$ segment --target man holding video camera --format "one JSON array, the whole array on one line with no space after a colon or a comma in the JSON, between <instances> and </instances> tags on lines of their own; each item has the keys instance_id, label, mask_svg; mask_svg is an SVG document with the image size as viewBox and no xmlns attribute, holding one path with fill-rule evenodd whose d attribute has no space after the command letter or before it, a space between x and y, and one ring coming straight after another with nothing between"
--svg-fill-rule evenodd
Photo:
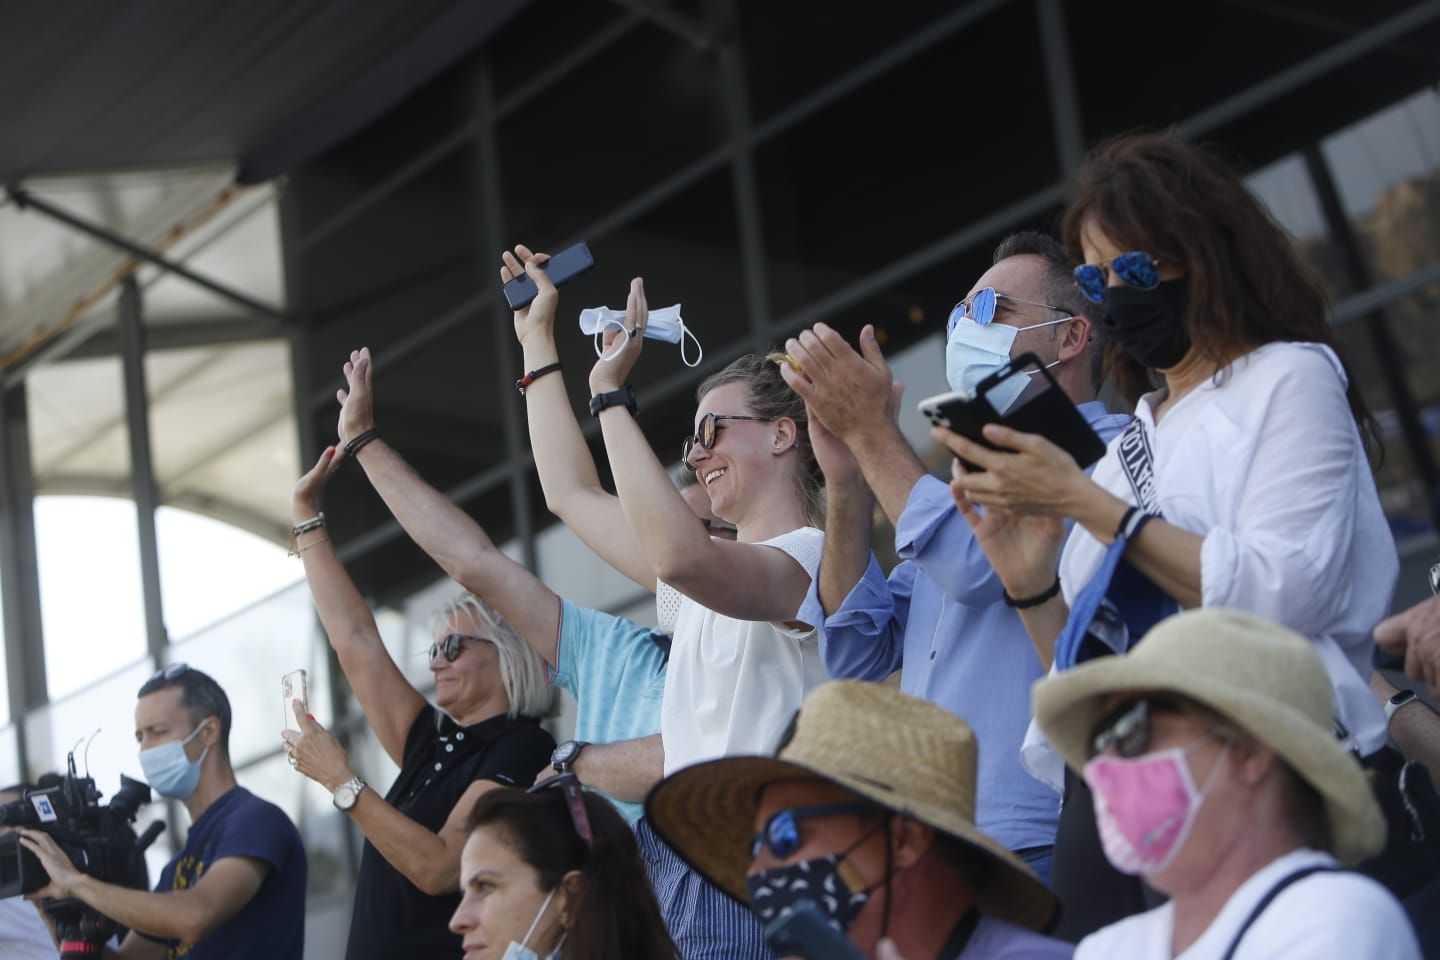
<instances>
[{"instance_id":1,"label":"man holding video camera","mask_svg":"<svg viewBox=\"0 0 1440 960\"><path fill-rule=\"evenodd\" d=\"M141 764L151 788L164 797L181 801L192 817L185 847L167 864L153 893L104 882L79 871L47 833L22 828L22 844L39 859L51 882L28 897L32 900L74 898L132 931L117 950L105 950L108 957L142 960L184 956L190 960L259 957L302 960L307 862L299 834L284 812L238 785L227 751L232 715L228 698L213 677L177 662L152 676L141 688L135 714Z\"/></svg>"},{"instance_id":2,"label":"man holding video camera","mask_svg":"<svg viewBox=\"0 0 1440 960\"><path fill-rule=\"evenodd\" d=\"M786 349L801 370L782 366L782 375L806 401L813 417L848 446L854 461L826 464L827 536L819 574L798 619L821 625L821 650L832 677L881 681L904 665L902 690L961 715L985 745L979 768L978 826L1016 853L1047 881L1059 809L1058 794L1022 769L1019 751L1030 718L1029 689L1045 672L1015 608L1034 600L1007 596L944 481L931 475L885 408L892 376L870 327L861 332L859 353L829 326L819 324L787 342ZM953 390L973 394L978 383L1024 353L1034 353L1101 439L1108 442L1130 418L1111 415L1096 398L1089 304L1076 288L1065 249L1053 237L1028 231L1007 237L995 251L992 263L947 321L946 375ZM887 579L870 550L874 501L894 524L899 564ZM992 391L986 398L1011 410L1043 384L1040 373L1006 380L999 400Z\"/></svg>"}]
</instances>

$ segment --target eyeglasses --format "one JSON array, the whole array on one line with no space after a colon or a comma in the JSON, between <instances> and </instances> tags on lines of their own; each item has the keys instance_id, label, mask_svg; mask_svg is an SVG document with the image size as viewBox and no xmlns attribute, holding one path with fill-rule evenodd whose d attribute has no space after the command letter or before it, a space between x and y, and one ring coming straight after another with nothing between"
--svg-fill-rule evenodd
<instances>
[{"instance_id":1,"label":"eyeglasses","mask_svg":"<svg viewBox=\"0 0 1440 960\"><path fill-rule=\"evenodd\" d=\"M689 456L696 444L707 450L713 449L720 428L718 423L726 421L772 422L777 418L751 416L706 414L700 421L697 433L685 438L682 444L682 461L688 463Z\"/></svg>"},{"instance_id":2,"label":"eyeglasses","mask_svg":"<svg viewBox=\"0 0 1440 960\"><path fill-rule=\"evenodd\" d=\"M168 665L155 672L150 678L150 682L162 679L168 681L176 679L188 671L190 668L186 662L176 662Z\"/></svg>"},{"instance_id":3,"label":"eyeglasses","mask_svg":"<svg viewBox=\"0 0 1440 960\"><path fill-rule=\"evenodd\" d=\"M433 660L438 654L443 654L445 660L452 663L458 658L462 649L462 641L488 642L487 638L453 633L446 636L437 643L432 643L429 648L429 659Z\"/></svg>"},{"instance_id":4,"label":"eyeglasses","mask_svg":"<svg viewBox=\"0 0 1440 960\"><path fill-rule=\"evenodd\" d=\"M799 849L801 839L798 825L801 820L822 818L853 814L861 814L874 809L872 805L862 802L849 802L781 810L770 817L762 831L753 838L751 848L751 860L757 859L762 850L767 848L777 860L786 860Z\"/></svg>"},{"instance_id":5,"label":"eyeglasses","mask_svg":"<svg viewBox=\"0 0 1440 960\"><path fill-rule=\"evenodd\" d=\"M1141 699L1121 705L1109 714L1095 728L1091 737L1091 756L1097 756L1112 747L1120 758L1135 758L1148 752L1152 735L1150 718L1152 713L1177 715L1183 712L1179 703L1171 699L1153 697Z\"/></svg>"},{"instance_id":6,"label":"eyeglasses","mask_svg":"<svg viewBox=\"0 0 1440 960\"><path fill-rule=\"evenodd\" d=\"M991 323L994 317L998 299L1002 299L1012 302L1036 306L1049 310L1062 313L1068 312L1061 307L998 293L994 288L986 287L978 290L971 296L955 305L949 315L946 328L947 336L952 332L958 321L967 317L980 326L985 326Z\"/></svg>"},{"instance_id":7,"label":"eyeglasses","mask_svg":"<svg viewBox=\"0 0 1440 960\"><path fill-rule=\"evenodd\" d=\"M1429 569L1429 579L1433 595L1440 595L1440 562L1438 562Z\"/></svg>"},{"instance_id":8,"label":"eyeglasses","mask_svg":"<svg viewBox=\"0 0 1440 960\"><path fill-rule=\"evenodd\" d=\"M533 786L526 791L530 794L537 794L556 787L562 791L576 832L590 848L594 849L594 838L579 779L572 771L560 775Z\"/></svg>"},{"instance_id":9,"label":"eyeglasses","mask_svg":"<svg viewBox=\"0 0 1440 960\"><path fill-rule=\"evenodd\" d=\"M1153 290L1160 282L1158 261L1148 254L1140 251L1132 251L1118 255L1107 263L1085 264L1075 267L1073 273L1080 291L1091 301L1097 303L1103 302L1108 274L1112 271L1127 285L1143 290Z\"/></svg>"}]
</instances>

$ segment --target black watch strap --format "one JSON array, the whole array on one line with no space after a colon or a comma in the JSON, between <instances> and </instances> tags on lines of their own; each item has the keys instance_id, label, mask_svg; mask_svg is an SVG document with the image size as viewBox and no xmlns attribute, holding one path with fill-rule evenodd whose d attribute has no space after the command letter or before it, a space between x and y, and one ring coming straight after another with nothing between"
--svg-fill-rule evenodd
<instances>
[{"instance_id":1,"label":"black watch strap","mask_svg":"<svg viewBox=\"0 0 1440 960\"><path fill-rule=\"evenodd\" d=\"M638 407L633 389L627 384L620 389L592 396L589 402L589 410L592 416L597 416L604 410L610 407L622 405L628 408L632 416L638 415Z\"/></svg>"}]
</instances>

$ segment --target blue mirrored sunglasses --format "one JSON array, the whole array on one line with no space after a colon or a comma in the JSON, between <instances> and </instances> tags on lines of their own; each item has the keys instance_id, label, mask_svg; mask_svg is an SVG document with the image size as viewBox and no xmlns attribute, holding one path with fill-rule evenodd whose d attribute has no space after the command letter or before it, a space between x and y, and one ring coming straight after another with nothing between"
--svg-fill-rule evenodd
<instances>
[{"instance_id":1,"label":"blue mirrored sunglasses","mask_svg":"<svg viewBox=\"0 0 1440 960\"><path fill-rule=\"evenodd\" d=\"M1148 254L1140 251L1132 251L1118 255L1108 263L1084 264L1076 267L1073 272L1078 286L1083 294L1092 302L1099 303L1103 301L1109 273L1113 271L1116 276L1127 285L1144 290L1154 289L1160 282L1157 261Z\"/></svg>"},{"instance_id":2,"label":"blue mirrored sunglasses","mask_svg":"<svg viewBox=\"0 0 1440 960\"><path fill-rule=\"evenodd\" d=\"M801 839L798 825L801 820L863 813L874 808L869 804L862 802L850 802L780 810L767 821L763 830L753 838L751 848L751 860L757 859L762 850L768 848L774 858L781 861L789 858L800 848Z\"/></svg>"},{"instance_id":3,"label":"blue mirrored sunglasses","mask_svg":"<svg viewBox=\"0 0 1440 960\"><path fill-rule=\"evenodd\" d=\"M1063 308L1048 304L999 293L994 288L986 287L978 290L970 297L956 304L952 309L947 320L946 332L948 336L954 329L959 320L968 318L981 327L991 323L994 318L998 299L1003 299L1015 303L1026 304L1061 313L1066 312Z\"/></svg>"}]
</instances>

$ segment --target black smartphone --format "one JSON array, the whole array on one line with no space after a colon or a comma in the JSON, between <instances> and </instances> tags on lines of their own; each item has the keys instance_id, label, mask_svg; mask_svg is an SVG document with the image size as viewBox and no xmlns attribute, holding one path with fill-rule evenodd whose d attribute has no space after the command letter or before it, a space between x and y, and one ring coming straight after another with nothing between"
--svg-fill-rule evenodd
<instances>
[{"instance_id":1,"label":"black smartphone","mask_svg":"<svg viewBox=\"0 0 1440 960\"><path fill-rule=\"evenodd\" d=\"M801 957L807 960L867 960L864 954L830 924L818 907L810 900L800 900L790 912L770 922L764 929L764 934L776 957Z\"/></svg>"},{"instance_id":2,"label":"black smartphone","mask_svg":"<svg viewBox=\"0 0 1440 960\"><path fill-rule=\"evenodd\" d=\"M586 243L580 242L550 257L543 266L551 280L557 287L590 269L594 264L593 257ZM538 293L535 282L523 274L505 283L502 288L505 297L512 310L520 310L529 304Z\"/></svg>"},{"instance_id":3,"label":"black smartphone","mask_svg":"<svg viewBox=\"0 0 1440 960\"><path fill-rule=\"evenodd\" d=\"M1105 454L1105 445L1035 354L1028 353L1014 359L1010 364L980 382L973 397L957 392L938 395L919 402L918 409L933 425L945 427L987 448L1001 449L983 437L982 428L989 423L998 423L1019 431L1044 436L1071 455L1082 469L1088 468ZM1003 416L990 401L990 394L1003 395L1015 389L1014 377L1026 376L1026 383L1006 406ZM983 468L959 457L967 471L982 472Z\"/></svg>"}]
</instances>

